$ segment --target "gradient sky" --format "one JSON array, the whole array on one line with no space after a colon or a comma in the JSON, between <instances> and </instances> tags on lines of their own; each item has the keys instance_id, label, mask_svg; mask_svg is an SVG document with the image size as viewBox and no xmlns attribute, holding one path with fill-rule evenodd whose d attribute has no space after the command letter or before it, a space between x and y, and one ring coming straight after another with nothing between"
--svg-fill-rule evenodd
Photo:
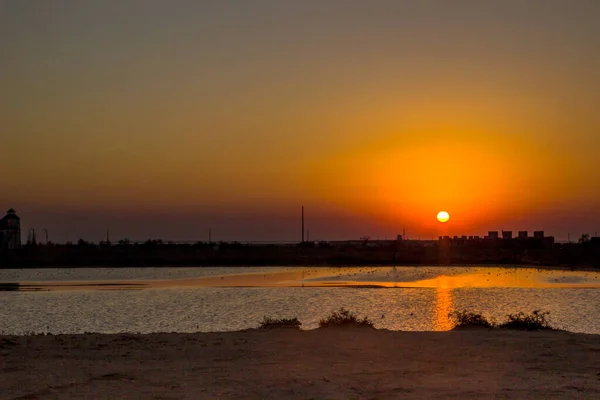
<instances>
[{"instance_id":1,"label":"gradient sky","mask_svg":"<svg viewBox=\"0 0 600 400\"><path fill-rule=\"evenodd\" d=\"M219 1L97 0L0 0L0 208L14 207L22 218L24 228L48 229L54 241L85 239L98 241L109 228L113 238L206 239L208 227L216 240L299 240L299 214L302 203L307 208L307 225L314 239L356 238L363 235L392 237L406 228L410 238L484 233L488 230L543 229L559 238L600 230L600 1L594 0L389 0ZM443 209L453 217L447 225L437 223L434 216Z\"/></svg>"}]
</instances>

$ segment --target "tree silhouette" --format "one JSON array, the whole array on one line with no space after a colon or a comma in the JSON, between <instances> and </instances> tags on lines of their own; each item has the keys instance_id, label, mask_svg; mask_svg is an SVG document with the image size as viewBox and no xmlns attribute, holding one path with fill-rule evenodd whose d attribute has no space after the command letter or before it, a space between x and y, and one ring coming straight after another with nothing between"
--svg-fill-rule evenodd
<instances>
[{"instance_id":1,"label":"tree silhouette","mask_svg":"<svg viewBox=\"0 0 600 400\"><path fill-rule=\"evenodd\" d=\"M582 234L579 240L579 243L585 243L590 241L590 235L588 234Z\"/></svg>"}]
</instances>

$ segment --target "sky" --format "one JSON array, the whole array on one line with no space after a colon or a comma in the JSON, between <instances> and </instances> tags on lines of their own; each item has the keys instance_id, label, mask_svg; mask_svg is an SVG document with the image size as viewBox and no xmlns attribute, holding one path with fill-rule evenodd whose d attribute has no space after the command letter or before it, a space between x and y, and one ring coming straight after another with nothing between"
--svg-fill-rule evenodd
<instances>
[{"instance_id":1,"label":"sky","mask_svg":"<svg viewBox=\"0 0 600 400\"><path fill-rule=\"evenodd\" d=\"M211 228L213 240L284 241L301 239L300 208L304 204L311 239L391 238L405 230L409 238L484 234L489 230L544 230L560 239L600 231L600 51L600 2L596 0L371 0L303 0L204 0L72 0L0 0L0 207L17 209L24 229L48 230L51 241L101 240L109 229L112 239L206 240ZM443 225L434 218L440 209L450 212L451 220Z\"/></svg>"}]
</instances>

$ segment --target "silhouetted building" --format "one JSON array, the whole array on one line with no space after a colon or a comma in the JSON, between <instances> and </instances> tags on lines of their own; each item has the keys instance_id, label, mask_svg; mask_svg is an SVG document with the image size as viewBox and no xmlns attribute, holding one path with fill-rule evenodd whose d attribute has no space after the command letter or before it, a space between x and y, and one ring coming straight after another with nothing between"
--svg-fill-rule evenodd
<instances>
[{"instance_id":1,"label":"silhouetted building","mask_svg":"<svg viewBox=\"0 0 600 400\"><path fill-rule=\"evenodd\" d=\"M0 219L0 249L15 249L21 247L21 235L20 218L16 214L15 210L11 208L7 212L6 216Z\"/></svg>"},{"instance_id":2,"label":"silhouetted building","mask_svg":"<svg viewBox=\"0 0 600 400\"><path fill-rule=\"evenodd\" d=\"M459 246L463 246L467 244L467 237L465 236L460 237L458 236L452 236L454 237L446 236L439 236L439 240L438 241L440 245L447 246L453 246L451 247Z\"/></svg>"},{"instance_id":3,"label":"silhouetted building","mask_svg":"<svg viewBox=\"0 0 600 400\"><path fill-rule=\"evenodd\" d=\"M454 247L459 246L480 246L497 247L502 245L503 243L512 242L514 237L513 231L488 231L488 235L483 237L477 236L439 236L438 241L439 245ZM543 231L535 231L535 237L529 237L527 231L518 231L518 239L522 240L521 245L533 248L537 248L544 247L549 248L553 246L555 242L555 238L551 236L545 236ZM600 247L600 238L596 238L598 244Z\"/></svg>"},{"instance_id":4,"label":"silhouetted building","mask_svg":"<svg viewBox=\"0 0 600 400\"><path fill-rule=\"evenodd\" d=\"M439 244L447 246L450 245L452 240L451 240L450 236L439 236L439 241L438 239Z\"/></svg>"},{"instance_id":5,"label":"silhouetted building","mask_svg":"<svg viewBox=\"0 0 600 400\"><path fill-rule=\"evenodd\" d=\"M518 237L520 240L524 240L528 238L528 231L519 231L518 233Z\"/></svg>"}]
</instances>

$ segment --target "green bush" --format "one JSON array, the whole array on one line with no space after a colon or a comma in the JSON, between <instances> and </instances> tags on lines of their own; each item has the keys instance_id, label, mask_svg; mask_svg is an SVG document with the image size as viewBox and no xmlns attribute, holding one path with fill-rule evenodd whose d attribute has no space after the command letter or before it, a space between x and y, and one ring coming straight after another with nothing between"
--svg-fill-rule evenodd
<instances>
[{"instance_id":1,"label":"green bush","mask_svg":"<svg viewBox=\"0 0 600 400\"><path fill-rule=\"evenodd\" d=\"M259 328L262 329L286 328L300 329L301 323L297 318L289 319L277 319L265 316L261 322Z\"/></svg>"},{"instance_id":2,"label":"green bush","mask_svg":"<svg viewBox=\"0 0 600 400\"><path fill-rule=\"evenodd\" d=\"M494 321L489 321L487 318L480 314L471 312L464 311L460 312L456 312L450 313L448 317L455 322L455 328L474 327L492 328L495 327Z\"/></svg>"},{"instance_id":3,"label":"green bush","mask_svg":"<svg viewBox=\"0 0 600 400\"><path fill-rule=\"evenodd\" d=\"M530 314L526 314L522 312L508 315L506 321L498 326L499 328L508 329L516 329L532 331L539 330L549 330L553 329L550 324L547 317L550 313L547 311L535 310Z\"/></svg>"},{"instance_id":4,"label":"green bush","mask_svg":"<svg viewBox=\"0 0 600 400\"><path fill-rule=\"evenodd\" d=\"M366 317L360 319L353 313L341 307L338 311L334 311L331 315L324 319L320 320L319 325L322 328L330 327L335 326L353 326L370 327L374 327L374 323Z\"/></svg>"}]
</instances>

